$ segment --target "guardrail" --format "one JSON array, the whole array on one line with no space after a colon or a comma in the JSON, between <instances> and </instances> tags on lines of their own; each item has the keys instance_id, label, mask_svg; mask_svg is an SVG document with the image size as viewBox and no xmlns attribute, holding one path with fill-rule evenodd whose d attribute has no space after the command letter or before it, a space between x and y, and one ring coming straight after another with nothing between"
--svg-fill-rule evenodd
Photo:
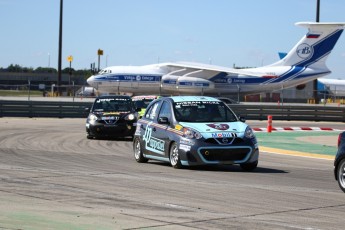
<instances>
[{"instance_id":1,"label":"guardrail","mask_svg":"<svg viewBox=\"0 0 345 230\"><path fill-rule=\"evenodd\" d=\"M86 107L90 108L93 103L87 102L69 102L47 101L12 101L14 100L2 101L0 99L0 117L38 117L73 118L86 118L88 114L85 110Z\"/></svg>"},{"instance_id":2,"label":"guardrail","mask_svg":"<svg viewBox=\"0 0 345 230\"><path fill-rule=\"evenodd\" d=\"M264 105L260 104L256 105L235 104L237 105L229 105L236 114L244 117L248 120L267 120L267 115L273 115L274 120L303 121L322 121L341 122L345 122L345 107L328 106L320 105L311 106L309 105Z\"/></svg>"},{"instance_id":3,"label":"guardrail","mask_svg":"<svg viewBox=\"0 0 345 230\"><path fill-rule=\"evenodd\" d=\"M273 115L274 120L309 121L322 121L345 122L345 107L321 105L317 105L313 106L309 105L274 105L254 104L231 104L230 106L235 113L246 118L248 120L267 120L267 115ZM67 118L86 118L88 114L85 110L86 107L90 108L93 102L74 102L52 101L22 101L0 100L0 117L44 117Z\"/></svg>"}]
</instances>

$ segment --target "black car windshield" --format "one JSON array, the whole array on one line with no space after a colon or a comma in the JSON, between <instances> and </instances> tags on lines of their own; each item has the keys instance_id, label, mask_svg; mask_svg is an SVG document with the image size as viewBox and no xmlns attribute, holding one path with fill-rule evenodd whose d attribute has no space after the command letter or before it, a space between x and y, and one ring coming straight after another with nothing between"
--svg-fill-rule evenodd
<instances>
[{"instance_id":1,"label":"black car windshield","mask_svg":"<svg viewBox=\"0 0 345 230\"><path fill-rule=\"evenodd\" d=\"M236 116L223 102L213 101L192 101L188 102L174 102L174 110L175 116L177 121L184 122L232 122L238 120Z\"/></svg>"},{"instance_id":2,"label":"black car windshield","mask_svg":"<svg viewBox=\"0 0 345 230\"><path fill-rule=\"evenodd\" d=\"M96 112L127 112L132 111L132 101L127 99L117 98L100 98L102 99L97 99L94 104L92 110Z\"/></svg>"}]
</instances>

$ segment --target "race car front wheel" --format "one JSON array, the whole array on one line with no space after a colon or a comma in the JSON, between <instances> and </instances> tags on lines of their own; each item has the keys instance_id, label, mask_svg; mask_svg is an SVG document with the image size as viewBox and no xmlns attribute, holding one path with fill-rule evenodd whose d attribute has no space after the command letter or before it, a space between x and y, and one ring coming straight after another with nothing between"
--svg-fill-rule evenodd
<instances>
[{"instance_id":1,"label":"race car front wheel","mask_svg":"<svg viewBox=\"0 0 345 230\"><path fill-rule=\"evenodd\" d=\"M94 136L89 133L91 132L87 132L87 136L86 134L87 139L94 139Z\"/></svg>"},{"instance_id":2,"label":"race car front wheel","mask_svg":"<svg viewBox=\"0 0 345 230\"><path fill-rule=\"evenodd\" d=\"M149 160L143 156L143 152L142 152L140 140L139 138L135 138L133 142L134 157L137 162L141 163L145 163Z\"/></svg>"},{"instance_id":3,"label":"race car front wheel","mask_svg":"<svg viewBox=\"0 0 345 230\"><path fill-rule=\"evenodd\" d=\"M178 147L176 143L175 142L171 145L169 153L170 160L170 164L171 162L172 167L177 168L182 168L182 165L180 159Z\"/></svg>"},{"instance_id":4,"label":"race car front wheel","mask_svg":"<svg viewBox=\"0 0 345 230\"><path fill-rule=\"evenodd\" d=\"M338 166L337 171L337 179L339 186L344 193L345 191L345 159L344 159L342 160L341 160Z\"/></svg>"}]
</instances>

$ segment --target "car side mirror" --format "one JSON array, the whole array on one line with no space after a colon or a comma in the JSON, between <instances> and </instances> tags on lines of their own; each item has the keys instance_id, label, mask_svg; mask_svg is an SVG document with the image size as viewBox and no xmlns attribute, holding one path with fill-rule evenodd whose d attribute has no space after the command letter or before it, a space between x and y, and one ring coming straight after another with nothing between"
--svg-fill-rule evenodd
<instances>
[{"instance_id":1,"label":"car side mirror","mask_svg":"<svg viewBox=\"0 0 345 230\"><path fill-rule=\"evenodd\" d=\"M239 116L239 120L244 123L246 122L246 119L243 117Z\"/></svg>"},{"instance_id":2,"label":"car side mirror","mask_svg":"<svg viewBox=\"0 0 345 230\"><path fill-rule=\"evenodd\" d=\"M169 119L166 117L159 117L158 119L158 123L161 124L169 124Z\"/></svg>"}]
</instances>

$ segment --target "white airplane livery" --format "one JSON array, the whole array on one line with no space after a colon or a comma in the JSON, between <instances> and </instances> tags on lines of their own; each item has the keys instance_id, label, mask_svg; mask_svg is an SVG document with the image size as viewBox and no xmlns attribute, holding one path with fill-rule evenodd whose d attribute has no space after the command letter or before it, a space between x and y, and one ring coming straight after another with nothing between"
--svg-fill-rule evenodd
<instances>
[{"instance_id":1,"label":"white airplane livery","mask_svg":"<svg viewBox=\"0 0 345 230\"><path fill-rule=\"evenodd\" d=\"M327 67L325 63L328 56L331 52L343 31L345 23L325 23L301 22L296 25L308 28L307 34L280 60L270 65L256 68L238 69L198 63L181 62L171 63L164 63L141 66L116 66L108 67L87 79L88 84L98 90L99 94L115 94L128 93L133 95L138 94L189 95L194 94L211 95L215 95L235 93L247 93L270 92L274 90L291 87L306 83L310 81L326 75L331 72Z\"/></svg>"}]
</instances>

